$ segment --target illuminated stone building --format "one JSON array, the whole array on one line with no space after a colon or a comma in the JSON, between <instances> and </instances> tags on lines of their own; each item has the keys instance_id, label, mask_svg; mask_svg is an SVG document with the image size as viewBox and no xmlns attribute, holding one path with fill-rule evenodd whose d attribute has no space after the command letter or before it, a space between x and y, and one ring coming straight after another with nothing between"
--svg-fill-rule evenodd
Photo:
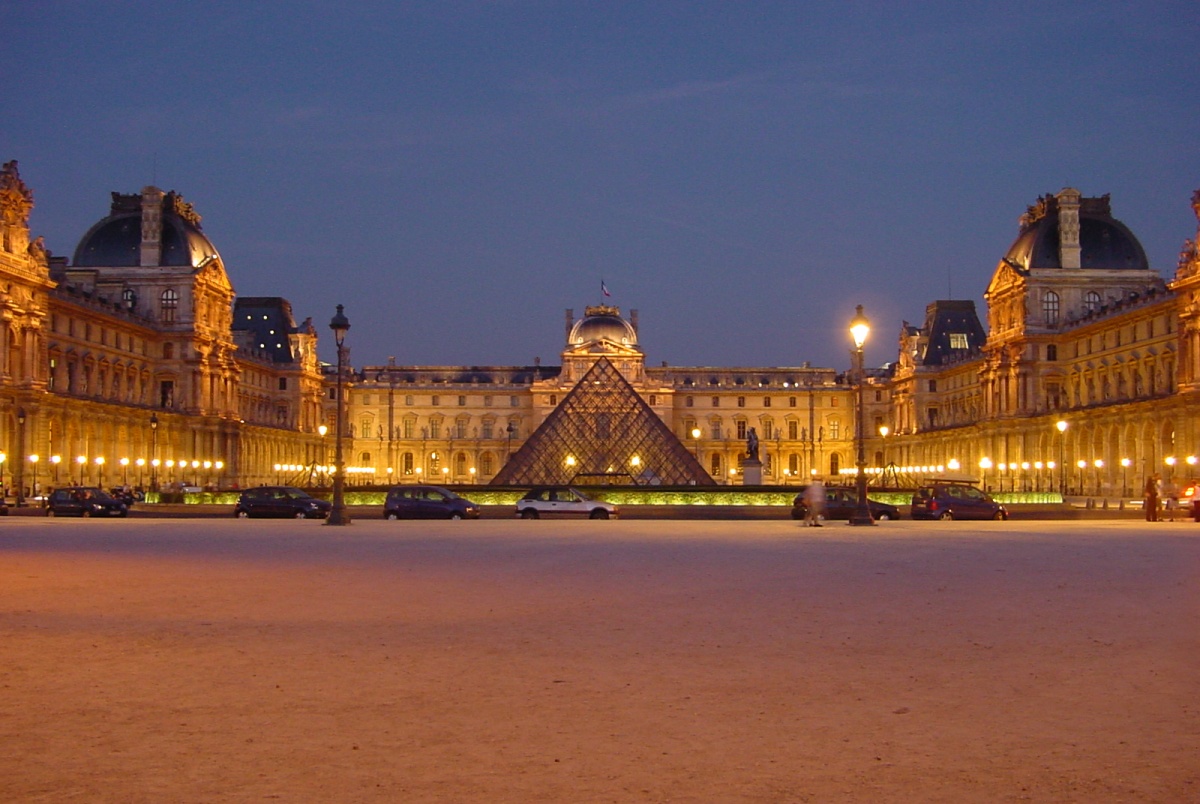
<instances>
[{"instance_id":1,"label":"illuminated stone building","mask_svg":"<svg viewBox=\"0 0 1200 804\"><path fill-rule=\"evenodd\" d=\"M221 256L200 228L200 216L179 195L149 186L137 195L113 194L110 213L83 235L71 261L50 255L39 238L31 241L27 222L34 198L11 161L0 171L0 339L0 448L5 451L6 486L19 476L25 489L70 483L143 485L253 483L276 477L272 465L285 456L318 453L320 441L315 430L322 417L322 376L315 356L316 335L311 326L296 327L284 300L236 299ZM272 318L269 338L251 319Z\"/></svg>"},{"instance_id":2,"label":"illuminated stone building","mask_svg":"<svg viewBox=\"0 0 1200 804\"><path fill-rule=\"evenodd\" d=\"M759 436L764 483L795 483L813 475L828 477L854 462L852 396L842 376L828 368L648 366L638 339L637 310L626 320L614 306L594 306L577 321L568 309L562 363L555 366L368 366L359 371L348 401L353 438L352 461L361 482L413 482L434 477L445 483L488 483L601 359L607 360L715 482L737 484L750 428ZM872 380L872 419L884 420L885 391ZM637 468L616 465L610 469L615 475L643 475ZM658 482L647 475L638 482Z\"/></svg>"},{"instance_id":3,"label":"illuminated stone building","mask_svg":"<svg viewBox=\"0 0 1200 804\"><path fill-rule=\"evenodd\" d=\"M894 377L886 454L889 461L910 465L948 464L953 460L994 489L1060 489L1092 495L1137 493L1146 474L1195 474L1194 462L1200 451L1200 317L1198 265L1195 242L1189 240L1170 284L1151 268L1135 235L1112 215L1108 196L1087 199L1074 189L1067 190L1043 197L1021 217L1018 237L997 266L985 294L988 325L985 339L970 302L934 302L922 327L903 325ZM1200 217L1200 192L1193 203Z\"/></svg>"}]
</instances>

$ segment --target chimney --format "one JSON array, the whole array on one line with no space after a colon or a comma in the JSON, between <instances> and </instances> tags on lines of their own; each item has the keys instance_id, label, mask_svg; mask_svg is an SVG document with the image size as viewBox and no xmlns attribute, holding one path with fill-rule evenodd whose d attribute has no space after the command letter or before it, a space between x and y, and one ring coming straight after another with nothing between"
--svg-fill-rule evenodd
<instances>
[{"instance_id":1,"label":"chimney","mask_svg":"<svg viewBox=\"0 0 1200 804\"><path fill-rule=\"evenodd\" d=\"M1066 188L1057 194L1060 267L1066 269L1077 269L1081 268L1080 245L1080 202L1081 194L1076 189Z\"/></svg>"},{"instance_id":2,"label":"chimney","mask_svg":"<svg viewBox=\"0 0 1200 804\"><path fill-rule=\"evenodd\" d=\"M567 308L565 311L565 340L569 345L571 332L573 326L573 308Z\"/></svg>"},{"instance_id":3,"label":"chimney","mask_svg":"<svg viewBox=\"0 0 1200 804\"><path fill-rule=\"evenodd\" d=\"M148 186L142 189L141 202L141 233L140 266L160 266L162 256L162 216L164 193L156 187Z\"/></svg>"},{"instance_id":4,"label":"chimney","mask_svg":"<svg viewBox=\"0 0 1200 804\"><path fill-rule=\"evenodd\" d=\"M638 313L638 309L630 309L630 324L634 331L635 335L639 334Z\"/></svg>"}]
</instances>

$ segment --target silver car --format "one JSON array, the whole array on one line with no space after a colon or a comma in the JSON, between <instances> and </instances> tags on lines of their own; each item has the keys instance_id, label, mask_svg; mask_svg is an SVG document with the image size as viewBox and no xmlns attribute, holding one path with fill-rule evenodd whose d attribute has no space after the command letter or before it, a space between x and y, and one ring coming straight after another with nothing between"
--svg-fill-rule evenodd
<instances>
[{"instance_id":1,"label":"silver car","mask_svg":"<svg viewBox=\"0 0 1200 804\"><path fill-rule=\"evenodd\" d=\"M516 503L516 515L521 518L534 519L546 516L576 516L598 519L616 518L619 512L617 506L598 500L594 500L575 487L543 487L532 489Z\"/></svg>"}]
</instances>

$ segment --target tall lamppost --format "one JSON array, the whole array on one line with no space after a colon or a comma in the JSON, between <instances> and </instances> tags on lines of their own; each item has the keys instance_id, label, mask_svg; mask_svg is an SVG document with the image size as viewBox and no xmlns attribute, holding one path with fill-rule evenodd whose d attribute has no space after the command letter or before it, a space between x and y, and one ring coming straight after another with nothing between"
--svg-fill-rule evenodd
<instances>
[{"instance_id":1,"label":"tall lamppost","mask_svg":"<svg viewBox=\"0 0 1200 804\"><path fill-rule=\"evenodd\" d=\"M3 472L3 466L7 459L6 453L0 451L0 495L4 495Z\"/></svg>"},{"instance_id":2,"label":"tall lamppost","mask_svg":"<svg viewBox=\"0 0 1200 804\"><path fill-rule=\"evenodd\" d=\"M1129 495L1129 491L1127 486L1126 477L1127 471L1132 462L1130 458L1123 458L1119 461L1122 468L1122 496L1124 497Z\"/></svg>"},{"instance_id":3,"label":"tall lamppost","mask_svg":"<svg viewBox=\"0 0 1200 804\"><path fill-rule=\"evenodd\" d=\"M509 421L506 428L507 440L506 463L512 458L511 442L515 432L515 428L513 423Z\"/></svg>"},{"instance_id":4,"label":"tall lamppost","mask_svg":"<svg viewBox=\"0 0 1200 804\"><path fill-rule=\"evenodd\" d=\"M332 508L325 524L333 526L349 525L351 520L345 510L344 495L344 474L345 470L343 456L344 404L343 399L343 343L350 324L343 311L343 305L337 305L335 314L330 323L330 328L333 332L337 348L336 408L335 425L335 475L333 481L333 493Z\"/></svg>"},{"instance_id":5,"label":"tall lamppost","mask_svg":"<svg viewBox=\"0 0 1200 804\"><path fill-rule=\"evenodd\" d=\"M77 485L82 486L84 478L84 468L87 462L86 456L80 455L76 457L76 462L79 469L79 479Z\"/></svg>"},{"instance_id":6,"label":"tall lamppost","mask_svg":"<svg viewBox=\"0 0 1200 804\"><path fill-rule=\"evenodd\" d=\"M150 491L154 492L158 492L158 476L157 471L160 463L158 455L158 427L159 423L156 414L152 412L149 421L152 437L151 466L150 483Z\"/></svg>"},{"instance_id":7,"label":"tall lamppost","mask_svg":"<svg viewBox=\"0 0 1200 804\"><path fill-rule=\"evenodd\" d=\"M691 434L694 441L694 448L697 462L699 463L700 459L700 442L701 430L699 427L695 427L691 430Z\"/></svg>"},{"instance_id":8,"label":"tall lamppost","mask_svg":"<svg viewBox=\"0 0 1200 804\"><path fill-rule=\"evenodd\" d=\"M29 459L32 468L31 491L32 495L36 498L38 494L38 485L37 476L38 464L40 460L40 456L37 454L30 454Z\"/></svg>"},{"instance_id":9,"label":"tall lamppost","mask_svg":"<svg viewBox=\"0 0 1200 804\"><path fill-rule=\"evenodd\" d=\"M328 467L328 458L325 437L328 431L327 424L320 424L317 429L320 439L320 466L324 467ZM321 473L327 475L327 468ZM323 481L318 484L324 486Z\"/></svg>"},{"instance_id":10,"label":"tall lamppost","mask_svg":"<svg viewBox=\"0 0 1200 804\"><path fill-rule=\"evenodd\" d=\"M24 503L24 464L26 459L24 442L26 418L25 408L17 408L17 422L18 426L17 437L17 461L13 479L16 484L16 505L20 508Z\"/></svg>"},{"instance_id":11,"label":"tall lamppost","mask_svg":"<svg viewBox=\"0 0 1200 804\"><path fill-rule=\"evenodd\" d=\"M1102 476L1104 465L1103 459L1097 459L1092 463L1096 470L1096 490L1098 495L1103 493L1103 484Z\"/></svg>"},{"instance_id":12,"label":"tall lamppost","mask_svg":"<svg viewBox=\"0 0 1200 804\"><path fill-rule=\"evenodd\" d=\"M1084 494L1084 470L1087 465L1087 460L1079 459L1076 464L1079 470L1079 485L1078 487L1080 496Z\"/></svg>"},{"instance_id":13,"label":"tall lamppost","mask_svg":"<svg viewBox=\"0 0 1200 804\"><path fill-rule=\"evenodd\" d=\"M95 458L95 463L98 469L98 487L103 488L104 483L103 476L104 468L106 461L102 455Z\"/></svg>"},{"instance_id":14,"label":"tall lamppost","mask_svg":"<svg viewBox=\"0 0 1200 804\"><path fill-rule=\"evenodd\" d=\"M1065 433L1069 424L1064 420L1059 420L1055 426L1059 433L1059 479L1060 495L1066 497L1065 472L1064 448L1065 442Z\"/></svg>"},{"instance_id":15,"label":"tall lamppost","mask_svg":"<svg viewBox=\"0 0 1200 804\"><path fill-rule=\"evenodd\" d=\"M856 462L857 506L849 521L849 525L875 525L869 510L867 497L864 421L864 355L863 348L870 331L870 325L864 314L862 305L857 305L856 314L850 324L850 330L855 346L855 377L857 384L857 416L856 427L857 455Z\"/></svg>"}]
</instances>

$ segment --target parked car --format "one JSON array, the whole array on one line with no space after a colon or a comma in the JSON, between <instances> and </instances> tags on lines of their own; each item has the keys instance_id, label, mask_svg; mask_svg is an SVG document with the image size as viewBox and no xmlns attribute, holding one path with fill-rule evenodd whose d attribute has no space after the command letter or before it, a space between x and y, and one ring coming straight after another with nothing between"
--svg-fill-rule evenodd
<instances>
[{"instance_id":1,"label":"parked car","mask_svg":"<svg viewBox=\"0 0 1200 804\"><path fill-rule=\"evenodd\" d=\"M234 515L240 518L256 517L313 518L327 518L332 507L331 502L313 497L301 489L283 486L264 486L243 491L235 507Z\"/></svg>"},{"instance_id":2,"label":"parked car","mask_svg":"<svg viewBox=\"0 0 1200 804\"><path fill-rule=\"evenodd\" d=\"M384 518L391 520L402 519L434 518L445 519L478 519L480 515L480 507L475 503L445 488L434 486L395 486L388 491L384 507Z\"/></svg>"},{"instance_id":3,"label":"parked car","mask_svg":"<svg viewBox=\"0 0 1200 804\"><path fill-rule=\"evenodd\" d=\"M544 516L583 516L593 519L601 519L616 518L620 512L617 506L591 498L577 488L565 487L543 487L532 489L516 503L516 515L521 518L534 519Z\"/></svg>"},{"instance_id":4,"label":"parked car","mask_svg":"<svg viewBox=\"0 0 1200 804\"><path fill-rule=\"evenodd\" d=\"M935 482L918 487L912 498L911 515L913 519L938 519L942 520L977 519L1008 520L1008 511L1003 505L993 500L989 495L972 485L959 482Z\"/></svg>"},{"instance_id":5,"label":"parked car","mask_svg":"<svg viewBox=\"0 0 1200 804\"><path fill-rule=\"evenodd\" d=\"M848 487L825 487L826 502L822 514L826 520L849 520L857 509L858 502L857 489ZM873 519L878 520L895 520L901 518L897 506L868 499L868 508ZM803 520L807 514L807 505L804 499L805 492L803 489L793 500L792 519Z\"/></svg>"},{"instance_id":6,"label":"parked car","mask_svg":"<svg viewBox=\"0 0 1200 804\"><path fill-rule=\"evenodd\" d=\"M0 515L7 515L9 511L7 500L0 492Z\"/></svg>"},{"instance_id":7,"label":"parked car","mask_svg":"<svg viewBox=\"0 0 1200 804\"><path fill-rule=\"evenodd\" d=\"M1190 514L1195 522L1200 522L1200 480L1188 480L1180 485L1179 507L1187 514Z\"/></svg>"},{"instance_id":8,"label":"parked car","mask_svg":"<svg viewBox=\"0 0 1200 804\"><path fill-rule=\"evenodd\" d=\"M127 507L132 507L136 500L135 494L131 489L124 487L116 487L109 490L110 496L125 503Z\"/></svg>"},{"instance_id":9,"label":"parked car","mask_svg":"<svg viewBox=\"0 0 1200 804\"><path fill-rule=\"evenodd\" d=\"M45 502L45 512L47 517L60 516L79 516L83 517L102 516L124 517L128 515L128 508L123 501L118 500L99 488L89 487L72 487L57 489L51 493Z\"/></svg>"}]
</instances>

